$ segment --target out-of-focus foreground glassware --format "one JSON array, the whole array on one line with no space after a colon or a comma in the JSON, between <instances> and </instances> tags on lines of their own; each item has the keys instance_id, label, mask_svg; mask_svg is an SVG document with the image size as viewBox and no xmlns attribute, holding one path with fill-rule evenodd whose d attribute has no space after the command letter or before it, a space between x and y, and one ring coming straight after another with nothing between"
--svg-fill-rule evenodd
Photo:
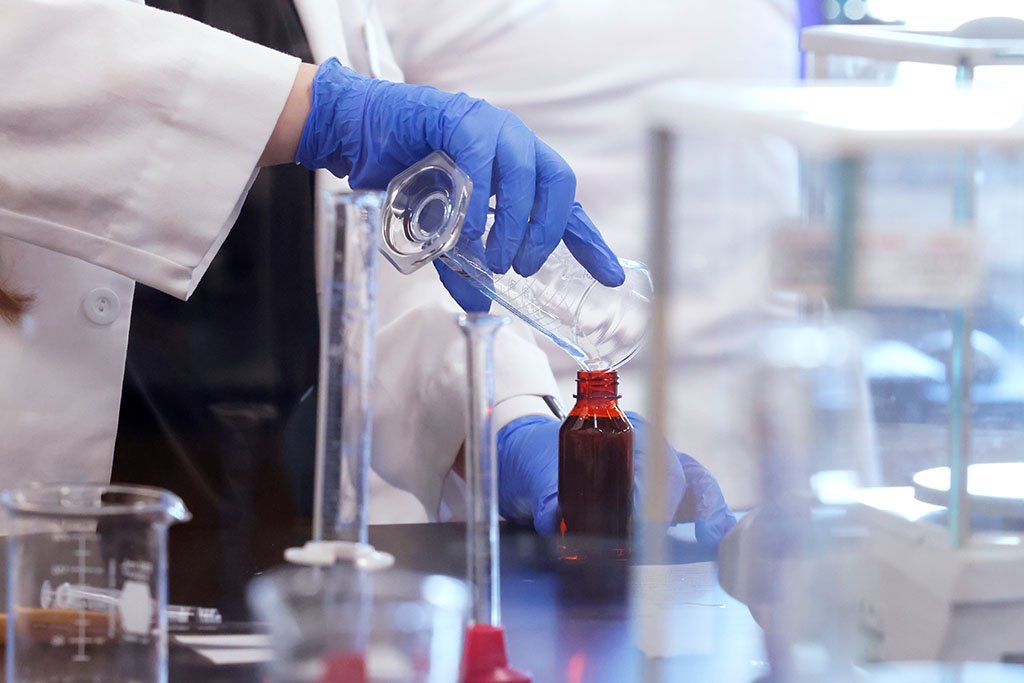
<instances>
[{"instance_id":1,"label":"out-of-focus foreground glassware","mask_svg":"<svg viewBox=\"0 0 1024 683\"><path fill-rule=\"evenodd\" d=\"M574 258L561 242L537 273L525 279L510 269L505 275L492 272L485 263L482 248L477 251L458 241L472 186L469 177L446 155L438 150L397 176L390 182L383 211L382 251L401 273L409 273L437 258L470 280L484 294L545 335L574 357L584 369L596 371L618 368L637 352L648 328L652 287L648 271L642 263L619 259L627 275L623 286L610 288L599 284Z\"/></svg>"},{"instance_id":2,"label":"out-of-focus foreground glassware","mask_svg":"<svg viewBox=\"0 0 1024 683\"><path fill-rule=\"evenodd\" d=\"M1024 216L1024 97L1012 90L955 87L953 79L942 87L843 87L835 84L765 87L683 84L663 93L651 107L654 235L651 260L656 296L652 325L651 422L708 466L722 484L728 502L740 489L761 493L719 551L721 585L752 606L763 628L773 681L854 679L877 661L1011 661L1024 641L1024 517L1005 504L985 509L968 481L969 464L984 463L1017 473L1024 456L1024 245L1018 232ZM914 486L915 475L944 467L946 485Z\"/></svg>"},{"instance_id":3,"label":"out-of-focus foreground glassware","mask_svg":"<svg viewBox=\"0 0 1024 683\"><path fill-rule=\"evenodd\" d=\"M467 547L467 577L475 592L473 601L472 620L479 624L501 625L500 610L498 502L498 476L496 434L492 420L493 408L493 338L507 318L482 314L466 314L458 316L458 324L466 339L467 347L467 379L469 384L465 452L465 465L467 517L466 543Z\"/></svg>"},{"instance_id":4,"label":"out-of-focus foreground glassware","mask_svg":"<svg viewBox=\"0 0 1024 683\"><path fill-rule=\"evenodd\" d=\"M862 645L857 626L857 583L856 542L858 535L844 513L860 489L873 481L873 463L862 447L863 414L858 410L861 399L861 329L855 317L780 324L769 331L762 342L758 366L755 370L753 420L761 456L762 503L746 522L754 531L746 556L723 562L721 580L735 595L742 596L765 626L766 654L774 679L781 681L817 680L852 681Z\"/></svg>"},{"instance_id":5,"label":"out-of-focus foreground glassware","mask_svg":"<svg viewBox=\"0 0 1024 683\"><path fill-rule=\"evenodd\" d=\"M387 569L395 562L392 554L375 550L368 542L369 506L369 484L372 430L372 409L371 392L375 363L376 295L376 261L382 192L330 192L324 198L318 218L321 261L317 265L320 312L320 345L312 538L301 547L286 548L285 559L298 564L329 565L339 561L353 561L361 570Z\"/></svg>"},{"instance_id":6,"label":"out-of-focus foreground glassware","mask_svg":"<svg viewBox=\"0 0 1024 683\"><path fill-rule=\"evenodd\" d=\"M252 612L270 625L270 636L274 654L268 673L273 681L284 683L449 683L458 679L463 637L470 596L466 584L453 578L392 569L378 573L366 573L346 564L333 567L283 567L254 579L247 592Z\"/></svg>"},{"instance_id":7,"label":"out-of-focus foreground glassware","mask_svg":"<svg viewBox=\"0 0 1024 683\"><path fill-rule=\"evenodd\" d=\"M325 254L325 262L319 264L321 324L314 505L313 541L345 541L366 544L368 539L369 474L372 425L371 386L373 382L376 308L376 256L382 194L375 192L338 192L327 195L323 204L321 253Z\"/></svg>"},{"instance_id":8,"label":"out-of-focus foreground glassware","mask_svg":"<svg viewBox=\"0 0 1024 683\"><path fill-rule=\"evenodd\" d=\"M501 623L500 592L500 560L498 498L498 471L496 433L492 418L494 385L493 368L493 350L494 338L500 327L508 322L507 318L480 313L471 313L458 316L457 322L467 342L467 374L468 390L467 427L465 447L467 577L474 591L471 621L467 630L462 674L464 683L485 683L493 681L506 681L510 683L529 683L531 679L523 673L510 668Z\"/></svg>"},{"instance_id":9,"label":"out-of-focus foreground glassware","mask_svg":"<svg viewBox=\"0 0 1024 683\"><path fill-rule=\"evenodd\" d=\"M12 520L13 532L8 538L7 565L7 598L6 681L66 680L70 681L109 680L115 671L121 680L147 682L167 681L167 526L191 517L180 498L167 491L155 488L115 485L68 484L3 491L0 498ZM72 580L81 587L118 591L116 601L89 604L82 601L62 608L53 602L54 588Z\"/></svg>"}]
</instances>

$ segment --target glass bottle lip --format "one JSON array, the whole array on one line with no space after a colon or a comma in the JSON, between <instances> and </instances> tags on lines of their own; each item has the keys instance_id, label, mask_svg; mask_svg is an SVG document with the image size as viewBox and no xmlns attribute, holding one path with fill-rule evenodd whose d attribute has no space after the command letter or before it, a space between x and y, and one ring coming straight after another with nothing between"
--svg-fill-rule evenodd
<instances>
[{"instance_id":1,"label":"glass bottle lip","mask_svg":"<svg viewBox=\"0 0 1024 683\"><path fill-rule=\"evenodd\" d=\"M0 502L12 515L64 518L133 517L154 520L164 519L168 522L188 521L192 517L181 498L169 491L156 487L114 484L50 483L0 491Z\"/></svg>"},{"instance_id":2,"label":"glass bottle lip","mask_svg":"<svg viewBox=\"0 0 1024 683\"><path fill-rule=\"evenodd\" d=\"M612 369L593 371L587 370L577 370L577 381L604 381L618 383L618 374L616 370Z\"/></svg>"},{"instance_id":3,"label":"glass bottle lip","mask_svg":"<svg viewBox=\"0 0 1024 683\"><path fill-rule=\"evenodd\" d=\"M577 392L573 398L608 400L616 400L621 397L618 393L618 373L614 370L592 371L578 370L577 375Z\"/></svg>"}]
</instances>

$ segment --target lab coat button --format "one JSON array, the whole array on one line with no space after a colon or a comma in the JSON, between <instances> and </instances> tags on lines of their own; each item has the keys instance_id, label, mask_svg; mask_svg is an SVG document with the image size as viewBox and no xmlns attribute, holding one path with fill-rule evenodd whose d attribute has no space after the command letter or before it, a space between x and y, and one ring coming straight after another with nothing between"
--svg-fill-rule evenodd
<instances>
[{"instance_id":1,"label":"lab coat button","mask_svg":"<svg viewBox=\"0 0 1024 683\"><path fill-rule=\"evenodd\" d=\"M120 312L121 306L119 298L115 292L108 288L102 287L93 290L88 293L83 302L84 313L89 320L98 325L108 325L116 320Z\"/></svg>"}]
</instances>

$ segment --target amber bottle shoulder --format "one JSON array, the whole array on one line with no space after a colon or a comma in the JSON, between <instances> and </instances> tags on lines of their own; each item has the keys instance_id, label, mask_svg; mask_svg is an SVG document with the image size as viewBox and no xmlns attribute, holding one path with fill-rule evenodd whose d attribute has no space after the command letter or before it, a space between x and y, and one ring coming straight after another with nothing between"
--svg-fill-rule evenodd
<instances>
[{"instance_id":1,"label":"amber bottle shoulder","mask_svg":"<svg viewBox=\"0 0 1024 683\"><path fill-rule=\"evenodd\" d=\"M623 432L632 431L632 427L624 413L616 407L596 411L592 409L588 411L572 411L562 424L561 431L581 431L586 430L600 432Z\"/></svg>"}]
</instances>

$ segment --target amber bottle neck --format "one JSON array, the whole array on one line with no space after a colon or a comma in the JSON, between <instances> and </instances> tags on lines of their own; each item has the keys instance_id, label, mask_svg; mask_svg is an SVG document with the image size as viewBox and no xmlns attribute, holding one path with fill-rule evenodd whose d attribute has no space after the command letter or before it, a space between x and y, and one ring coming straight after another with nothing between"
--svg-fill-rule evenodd
<instances>
[{"instance_id":1,"label":"amber bottle neck","mask_svg":"<svg viewBox=\"0 0 1024 683\"><path fill-rule=\"evenodd\" d=\"M584 411L590 412L595 409L618 411L618 376L616 370L599 372L577 371L577 391L575 395L577 402L572 412L577 413Z\"/></svg>"}]
</instances>

